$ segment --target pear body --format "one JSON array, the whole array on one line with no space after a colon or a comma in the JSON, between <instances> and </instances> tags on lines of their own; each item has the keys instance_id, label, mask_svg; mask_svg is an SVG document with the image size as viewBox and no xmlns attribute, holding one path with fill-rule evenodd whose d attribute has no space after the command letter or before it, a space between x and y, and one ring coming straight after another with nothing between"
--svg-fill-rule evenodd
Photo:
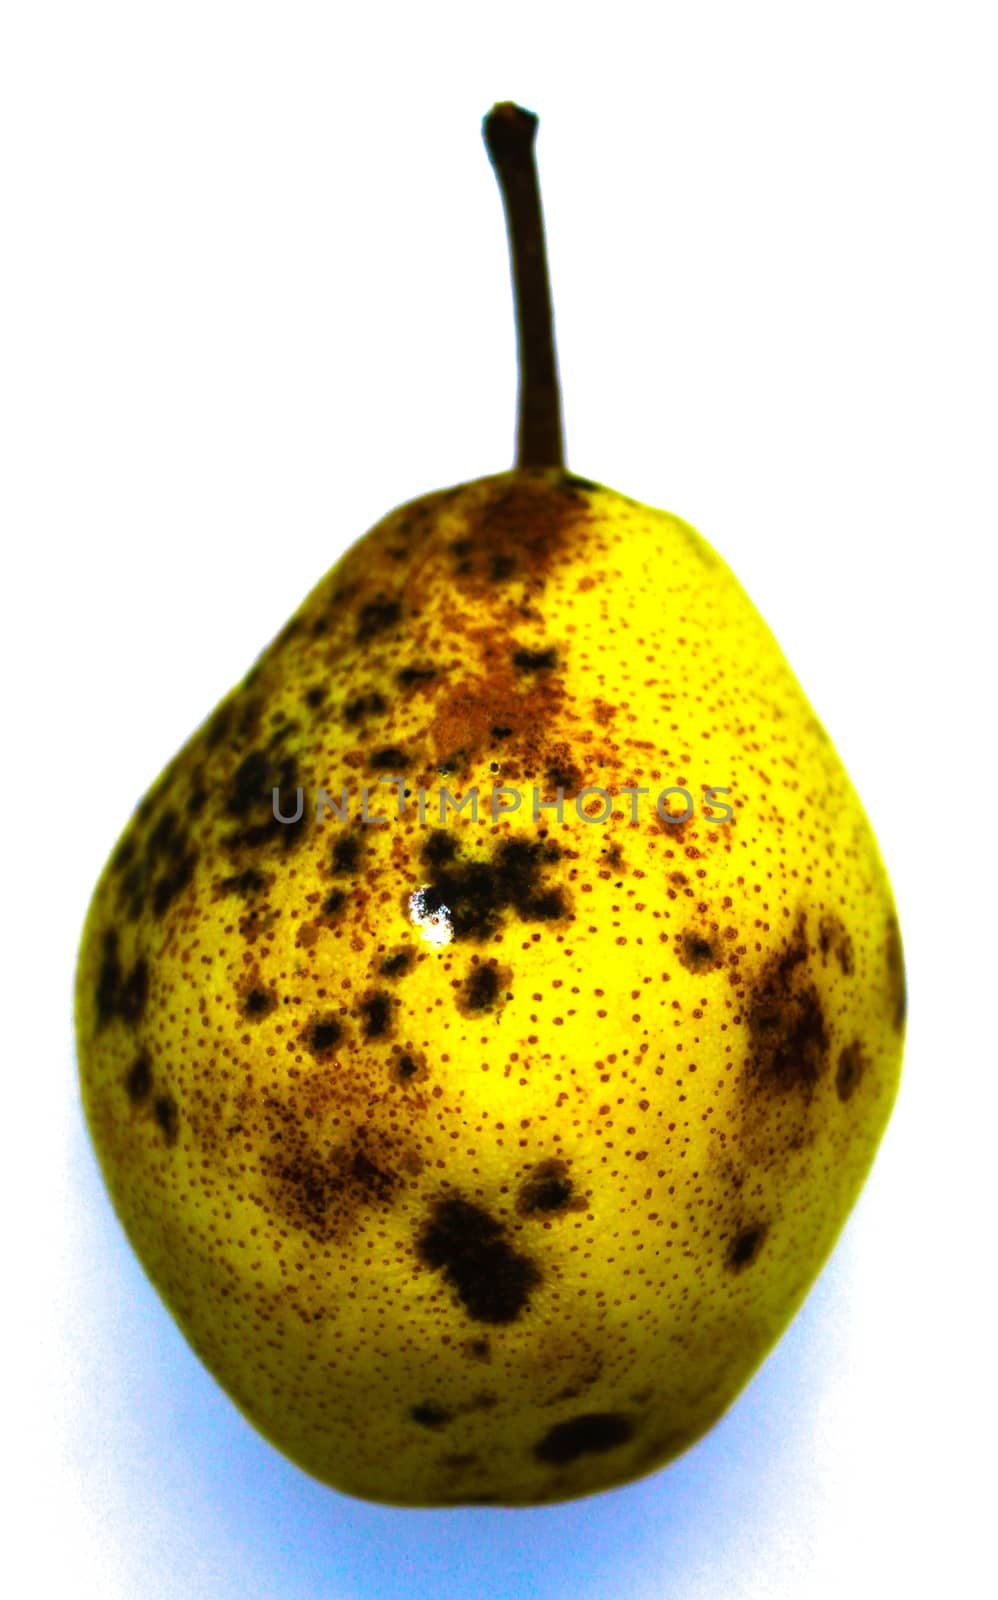
<instances>
[{"instance_id":1,"label":"pear body","mask_svg":"<svg viewBox=\"0 0 998 1600\"><path fill-rule=\"evenodd\" d=\"M537 1504L592 1493L652 1471L685 1450L723 1413L786 1326L830 1251L868 1171L897 1091L904 1024L904 971L892 893L870 828L838 757L768 629L723 561L681 520L554 469L513 471L427 496L393 512L349 550L154 785L124 832L96 888L82 940L76 996L81 1089L91 1134L116 1211L147 1272L193 1347L252 1424L304 1469L346 1493L398 1505Z\"/></svg>"}]
</instances>

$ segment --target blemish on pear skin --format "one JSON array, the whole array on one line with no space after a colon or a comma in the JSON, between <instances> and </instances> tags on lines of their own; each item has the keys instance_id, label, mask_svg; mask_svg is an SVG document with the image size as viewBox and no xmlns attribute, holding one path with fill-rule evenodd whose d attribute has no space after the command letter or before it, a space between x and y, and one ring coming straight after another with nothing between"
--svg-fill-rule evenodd
<instances>
[{"instance_id":1,"label":"blemish on pear skin","mask_svg":"<svg viewBox=\"0 0 998 1600\"><path fill-rule=\"evenodd\" d=\"M287 720L283 713L278 713L279 719L271 734L267 746L268 750L272 750L299 731L299 722Z\"/></svg>"},{"instance_id":2,"label":"blemish on pear skin","mask_svg":"<svg viewBox=\"0 0 998 1600\"><path fill-rule=\"evenodd\" d=\"M533 1454L539 1461L560 1465L569 1464L585 1454L606 1452L630 1441L634 1436L634 1425L628 1417L617 1413L590 1413L554 1425L534 1447Z\"/></svg>"},{"instance_id":3,"label":"blemish on pear skin","mask_svg":"<svg viewBox=\"0 0 998 1600\"><path fill-rule=\"evenodd\" d=\"M359 865L361 854L361 848L359 839L351 834L344 834L336 840L332 852L332 872L345 874L355 872Z\"/></svg>"},{"instance_id":4,"label":"blemish on pear skin","mask_svg":"<svg viewBox=\"0 0 998 1600\"><path fill-rule=\"evenodd\" d=\"M680 962L690 973L701 974L716 970L723 964L723 956L719 940L696 929L687 929L677 936L677 950Z\"/></svg>"},{"instance_id":5,"label":"blemish on pear skin","mask_svg":"<svg viewBox=\"0 0 998 1600\"><path fill-rule=\"evenodd\" d=\"M362 1001L361 1009L364 1020L364 1033L366 1038L371 1039L383 1037L390 1032L392 1007L391 997L384 994L375 994Z\"/></svg>"},{"instance_id":6,"label":"blemish on pear skin","mask_svg":"<svg viewBox=\"0 0 998 1600\"><path fill-rule=\"evenodd\" d=\"M119 884L118 891L119 904L127 904L126 914L129 920L135 921L141 912L148 884L149 870L148 863L143 859L135 860L136 841L134 831L126 841L120 853L121 863L120 871L124 874Z\"/></svg>"},{"instance_id":7,"label":"blemish on pear skin","mask_svg":"<svg viewBox=\"0 0 998 1600\"><path fill-rule=\"evenodd\" d=\"M584 1197L576 1197L566 1162L559 1158L552 1158L538 1164L520 1187L516 1203L517 1214L526 1217L540 1217L556 1215L571 1210L585 1210L586 1203Z\"/></svg>"},{"instance_id":8,"label":"blemish on pear skin","mask_svg":"<svg viewBox=\"0 0 998 1600\"><path fill-rule=\"evenodd\" d=\"M864 1052L859 1041L854 1041L840 1052L836 1075L836 1091L839 1099L844 1102L849 1099L863 1077L865 1066Z\"/></svg>"},{"instance_id":9,"label":"blemish on pear skin","mask_svg":"<svg viewBox=\"0 0 998 1600\"><path fill-rule=\"evenodd\" d=\"M156 1098L153 1107L153 1115L156 1123L161 1131L168 1146L175 1144L177 1138L179 1118L176 1102L171 1095L161 1095Z\"/></svg>"},{"instance_id":10,"label":"blemish on pear skin","mask_svg":"<svg viewBox=\"0 0 998 1600\"><path fill-rule=\"evenodd\" d=\"M178 821L177 812L168 808L161 816L149 835L146 844L147 856L154 857L171 854L176 844L176 832Z\"/></svg>"},{"instance_id":11,"label":"blemish on pear skin","mask_svg":"<svg viewBox=\"0 0 998 1600\"><path fill-rule=\"evenodd\" d=\"M819 949L824 960L833 954L838 961L843 975L850 976L854 973L854 951L851 937L839 918L833 915L828 915L821 918L819 925Z\"/></svg>"},{"instance_id":12,"label":"blemish on pear skin","mask_svg":"<svg viewBox=\"0 0 998 1600\"><path fill-rule=\"evenodd\" d=\"M346 903L346 894L341 889L334 889L325 900L322 909L323 917L335 917L343 908Z\"/></svg>"},{"instance_id":13,"label":"blemish on pear skin","mask_svg":"<svg viewBox=\"0 0 998 1600\"><path fill-rule=\"evenodd\" d=\"M492 555L489 568L489 577L494 582L504 582L511 578L516 572L518 563L514 555L503 552L499 552Z\"/></svg>"},{"instance_id":14,"label":"blemish on pear skin","mask_svg":"<svg viewBox=\"0 0 998 1600\"><path fill-rule=\"evenodd\" d=\"M148 1098L152 1084L151 1062L147 1053L143 1052L134 1061L125 1078L125 1086L129 1099L134 1103L139 1103Z\"/></svg>"},{"instance_id":15,"label":"blemish on pear skin","mask_svg":"<svg viewBox=\"0 0 998 1600\"><path fill-rule=\"evenodd\" d=\"M490 860L460 860L453 837L434 831L424 848L423 860L432 870L430 883L423 892L424 909L431 914L444 906L448 908L454 939L466 938L480 942L494 936L507 909L524 921L547 921L570 915L562 890L543 884L544 867L561 857L558 845L538 839L507 838L499 844Z\"/></svg>"},{"instance_id":16,"label":"blemish on pear skin","mask_svg":"<svg viewBox=\"0 0 998 1600\"><path fill-rule=\"evenodd\" d=\"M270 801L270 763L264 751L258 749L253 751L242 761L234 774L226 801L226 811L232 816L243 816L255 806L265 800Z\"/></svg>"},{"instance_id":17,"label":"blemish on pear skin","mask_svg":"<svg viewBox=\"0 0 998 1600\"><path fill-rule=\"evenodd\" d=\"M190 850L178 860L173 867L157 880L153 890L152 909L156 917L162 917L176 897L191 882L198 859L198 851Z\"/></svg>"},{"instance_id":18,"label":"blemish on pear skin","mask_svg":"<svg viewBox=\"0 0 998 1600\"><path fill-rule=\"evenodd\" d=\"M237 746L254 738L258 732L264 704L259 697L243 695L242 699L233 743ZM241 687L245 690L256 681L260 668L259 663L246 674Z\"/></svg>"},{"instance_id":19,"label":"blemish on pear skin","mask_svg":"<svg viewBox=\"0 0 998 1600\"><path fill-rule=\"evenodd\" d=\"M468 772L470 758L468 751L464 749L458 749L452 751L437 763L437 774L441 777L448 777Z\"/></svg>"},{"instance_id":20,"label":"blemish on pear skin","mask_svg":"<svg viewBox=\"0 0 998 1600\"><path fill-rule=\"evenodd\" d=\"M396 681L401 688L410 688L421 682L429 682L437 677L437 669L433 667L408 666L399 670L396 675Z\"/></svg>"},{"instance_id":21,"label":"blemish on pear skin","mask_svg":"<svg viewBox=\"0 0 998 1600\"><path fill-rule=\"evenodd\" d=\"M306 1046L315 1059L328 1058L342 1036L342 1027L337 1018L322 1017L312 1019L305 1036Z\"/></svg>"},{"instance_id":22,"label":"blemish on pear skin","mask_svg":"<svg viewBox=\"0 0 998 1600\"><path fill-rule=\"evenodd\" d=\"M566 798L572 798L579 794L583 786L582 775L578 767L571 763L563 760L549 767L545 775L553 790L562 789Z\"/></svg>"},{"instance_id":23,"label":"blemish on pear skin","mask_svg":"<svg viewBox=\"0 0 998 1600\"><path fill-rule=\"evenodd\" d=\"M117 875L124 871L133 859L136 847L134 833L128 833L119 844L111 860L111 871Z\"/></svg>"},{"instance_id":24,"label":"blemish on pear skin","mask_svg":"<svg viewBox=\"0 0 998 1600\"><path fill-rule=\"evenodd\" d=\"M503 1228L486 1210L456 1197L436 1201L429 1220L415 1242L418 1256L426 1266L440 1271L470 1317L477 1321L502 1325L515 1321L528 1306L531 1292L542 1280L535 1262L512 1247Z\"/></svg>"},{"instance_id":25,"label":"blemish on pear skin","mask_svg":"<svg viewBox=\"0 0 998 1600\"><path fill-rule=\"evenodd\" d=\"M591 519L588 501L569 486L562 494L552 493L545 484L521 480L503 483L480 510L475 529L477 547L489 551L490 561L501 555L515 561L517 569L533 577L541 577L559 564L569 541L577 548L583 541L585 528Z\"/></svg>"},{"instance_id":26,"label":"blemish on pear skin","mask_svg":"<svg viewBox=\"0 0 998 1600\"><path fill-rule=\"evenodd\" d=\"M499 1402L499 1396L492 1392L483 1392L474 1396L470 1402L462 1409L466 1411L487 1410L495 1409Z\"/></svg>"},{"instance_id":27,"label":"blemish on pear skin","mask_svg":"<svg viewBox=\"0 0 998 1600\"><path fill-rule=\"evenodd\" d=\"M389 1196L399 1180L395 1173L387 1171L380 1167L361 1148L355 1150L346 1168L351 1178L367 1199L383 1200Z\"/></svg>"},{"instance_id":28,"label":"blemish on pear skin","mask_svg":"<svg viewBox=\"0 0 998 1600\"><path fill-rule=\"evenodd\" d=\"M224 806L225 815L239 819L242 825L225 839L228 850L252 849L276 843L286 851L299 843L303 835L308 810L305 806L295 821L282 822L274 813L272 795L275 788L280 791L282 810L287 811L299 786L297 761L291 754L278 761L267 756L266 752L256 748L243 760L233 777Z\"/></svg>"},{"instance_id":29,"label":"blemish on pear skin","mask_svg":"<svg viewBox=\"0 0 998 1600\"><path fill-rule=\"evenodd\" d=\"M409 758L399 747L389 746L378 750L371 754L370 763L371 769L402 772L409 766Z\"/></svg>"},{"instance_id":30,"label":"blemish on pear skin","mask_svg":"<svg viewBox=\"0 0 998 1600\"><path fill-rule=\"evenodd\" d=\"M355 639L358 643L365 642L395 626L400 621L401 609L398 601L387 599L382 593L372 601L366 603L359 612Z\"/></svg>"},{"instance_id":31,"label":"blemish on pear skin","mask_svg":"<svg viewBox=\"0 0 998 1600\"><path fill-rule=\"evenodd\" d=\"M285 625L274 642L275 648L279 650L301 632L303 618L299 615L294 615Z\"/></svg>"},{"instance_id":32,"label":"blemish on pear skin","mask_svg":"<svg viewBox=\"0 0 998 1600\"><path fill-rule=\"evenodd\" d=\"M231 729L234 713L234 708L232 700L227 700L213 715L207 725L204 736L205 745L209 751L218 747L224 740Z\"/></svg>"},{"instance_id":33,"label":"blemish on pear skin","mask_svg":"<svg viewBox=\"0 0 998 1600\"><path fill-rule=\"evenodd\" d=\"M104 936L103 957L98 977L96 996L97 1021L99 1029L116 1017L129 1025L134 1025L142 1019L148 994L148 968L144 958L138 958L127 976L123 975L118 953L118 934L110 929Z\"/></svg>"},{"instance_id":34,"label":"blemish on pear skin","mask_svg":"<svg viewBox=\"0 0 998 1600\"><path fill-rule=\"evenodd\" d=\"M380 971L381 975L391 978L400 977L410 970L414 959L414 953L407 948L390 954L381 964Z\"/></svg>"},{"instance_id":35,"label":"blemish on pear skin","mask_svg":"<svg viewBox=\"0 0 998 1600\"><path fill-rule=\"evenodd\" d=\"M763 1088L781 1094L796 1089L808 1097L827 1064L829 1042L821 999L809 976L805 918L801 918L784 951L770 959L753 989L746 1013L752 1051L750 1064L754 1080Z\"/></svg>"},{"instance_id":36,"label":"blemish on pear skin","mask_svg":"<svg viewBox=\"0 0 998 1600\"><path fill-rule=\"evenodd\" d=\"M268 904L251 904L247 911L239 918L238 929L240 937L249 945L253 945L272 922L272 911Z\"/></svg>"},{"instance_id":37,"label":"blemish on pear skin","mask_svg":"<svg viewBox=\"0 0 998 1600\"><path fill-rule=\"evenodd\" d=\"M380 715L388 709L387 703L382 695L376 691L367 694L355 697L344 706L343 712L344 720L350 725L357 725L370 716Z\"/></svg>"},{"instance_id":38,"label":"blemish on pear skin","mask_svg":"<svg viewBox=\"0 0 998 1600\"><path fill-rule=\"evenodd\" d=\"M515 651L512 657L513 665L522 672L534 672L550 670L556 667L558 663L557 651L552 647L542 650L522 649Z\"/></svg>"},{"instance_id":39,"label":"blemish on pear skin","mask_svg":"<svg viewBox=\"0 0 998 1600\"><path fill-rule=\"evenodd\" d=\"M185 804L185 811L190 816L198 816L203 809L208 799L208 793L201 781L199 776L197 776L190 789Z\"/></svg>"},{"instance_id":40,"label":"blemish on pear skin","mask_svg":"<svg viewBox=\"0 0 998 1600\"><path fill-rule=\"evenodd\" d=\"M423 848L422 855L424 861L430 866L438 866L453 859L457 852L456 840L448 833L435 829L429 836Z\"/></svg>"},{"instance_id":41,"label":"blemish on pear skin","mask_svg":"<svg viewBox=\"0 0 998 1600\"><path fill-rule=\"evenodd\" d=\"M460 1008L465 1015L487 1012L493 1009L499 997L501 988L501 976L497 965L493 962L477 964L471 968L464 982L461 993Z\"/></svg>"},{"instance_id":42,"label":"blemish on pear skin","mask_svg":"<svg viewBox=\"0 0 998 1600\"><path fill-rule=\"evenodd\" d=\"M270 1128L269 1146L259 1165L269 1180L274 1203L289 1222L323 1244L354 1222L358 1207L377 1208L390 1204L403 1181L399 1167L416 1170L416 1160L400 1161L397 1143L387 1136L375 1137L361 1126L350 1141L331 1150L324 1144L319 1145L312 1136L310 1116L301 1117L294 1107L270 1093L265 1097Z\"/></svg>"},{"instance_id":43,"label":"blemish on pear skin","mask_svg":"<svg viewBox=\"0 0 998 1600\"><path fill-rule=\"evenodd\" d=\"M453 1413L431 1403L412 1406L409 1410L409 1417L419 1425L431 1429L438 1429L446 1425L453 1420Z\"/></svg>"},{"instance_id":44,"label":"blemish on pear skin","mask_svg":"<svg viewBox=\"0 0 998 1600\"><path fill-rule=\"evenodd\" d=\"M251 867L243 872L232 875L222 880L220 887L223 892L235 894L248 898L256 894L265 887L267 881L263 875Z\"/></svg>"},{"instance_id":45,"label":"blemish on pear skin","mask_svg":"<svg viewBox=\"0 0 998 1600\"><path fill-rule=\"evenodd\" d=\"M731 1243L726 1258L726 1264L733 1271L740 1272L752 1264L757 1259L768 1230L767 1224L758 1224L740 1232Z\"/></svg>"},{"instance_id":46,"label":"blemish on pear skin","mask_svg":"<svg viewBox=\"0 0 998 1600\"><path fill-rule=\"evenodd\" d=\"M148 993L148 970L146 962L143 958L139 958L121 985L118 996L118 1015L122 1021L129 1025L134 1025L140 1021L144 1012Z\"/></svg>"},{"instance_id":47,"label":"blemish on pear skin","mask_svg":"<svg viewBox=\"0 0 998 1600\"><path fill-rule=\"evenodd\" d=\"M277 996L271 992L254 986L249 990L243 1001L243 1015L247 1018L253 1020L259 1020L269 1014L277 1006Z\"/></svg>"}]
</instances>

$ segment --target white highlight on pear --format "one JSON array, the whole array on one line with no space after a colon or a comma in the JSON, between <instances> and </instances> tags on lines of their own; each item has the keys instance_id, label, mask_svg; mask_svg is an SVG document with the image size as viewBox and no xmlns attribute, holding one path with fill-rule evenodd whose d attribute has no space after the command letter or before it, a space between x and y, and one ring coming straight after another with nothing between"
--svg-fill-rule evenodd
<instances>
[{"instance_id":1,"label":"white highlight on pear","mask_svg":"<svg viewBox=\"0 0 998 1600\"><path fill-rule=\"evenodd\" d=\"M444 905L431 912L426 908L426 894L428 886L424 886L416 891L410 896L409 907L412 920L420 930L424 939L435 946L443 946L450 942L453 936L450 908Z\"/></svg>"}]
</instances>

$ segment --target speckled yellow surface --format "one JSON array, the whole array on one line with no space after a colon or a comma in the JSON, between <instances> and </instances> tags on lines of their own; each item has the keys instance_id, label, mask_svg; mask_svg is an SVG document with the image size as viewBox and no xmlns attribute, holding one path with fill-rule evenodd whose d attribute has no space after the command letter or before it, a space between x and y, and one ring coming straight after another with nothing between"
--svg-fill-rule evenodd
<instances>
[{"instance_id":1,"label":"speckled yellow surface","mask_svg":"<svg viewBox=\"0 0 998 1600\"><path fill-rule=\"evenodd\" d=\"M394 511L348 552L149 792L102 875L88 915L77 978L78 1041L85 1112L113 1202L138 1254L194 1348L254 1424L309 1472L354 1495L406 1505L532 1504L590 1493L655 1469L691 1444L726 1408L788 1321L832 1246L867 1172L897 1092L904 1019L904 968L890 888L861 804L774 639L723 562L689 525L559 470L514 471L429 496ZM606 823L583 821L572 797L587 786L608 789L614 806ZM681 826L662 819L655 798L668 787L688 790L694 814ZM458 800L477 788L480 813L437 814L444 785ZM521 809L491 817L496 786L519 790ZM315 816L319 788L349 817ZM532 815L533 786L565 807ZM705 790L730 789L712 809Z\"/></svg>"}]
</instances>

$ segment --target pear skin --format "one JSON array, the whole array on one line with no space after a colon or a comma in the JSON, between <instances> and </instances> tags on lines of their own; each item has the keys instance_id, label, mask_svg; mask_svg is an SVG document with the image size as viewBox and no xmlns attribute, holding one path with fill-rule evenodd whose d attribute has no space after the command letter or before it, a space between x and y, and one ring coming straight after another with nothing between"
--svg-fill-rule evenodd
<instances>
[{"instance_id":1,"label":"pear skin","mask_svg":"<svg viewBox=\"0 0 998 1600\"><path fill-rule=\"evenodd\" d=\"M347 551L152 787L123 833L93 893L81 944L75 996L80 1076L87 1122L114 1208L145 1269L192 1347L252 1424L303 1469L342 1492L399 1506L532 1505L587 1495L640 1477L680 1455L724 1413L788 1324L830 1252L868 1173L898 1090L905 1020L904 964L892 891L871 829L838 756L769 629L719 554L686 522L565 471L554 417L523 336L531 294L515 261L528 159L514 137L527 114L505 105L492 113L509 136L522 199L507 192L521 339L521 443L514 469L426 496L395 509Z\"/></svg>"}]
</instances>

